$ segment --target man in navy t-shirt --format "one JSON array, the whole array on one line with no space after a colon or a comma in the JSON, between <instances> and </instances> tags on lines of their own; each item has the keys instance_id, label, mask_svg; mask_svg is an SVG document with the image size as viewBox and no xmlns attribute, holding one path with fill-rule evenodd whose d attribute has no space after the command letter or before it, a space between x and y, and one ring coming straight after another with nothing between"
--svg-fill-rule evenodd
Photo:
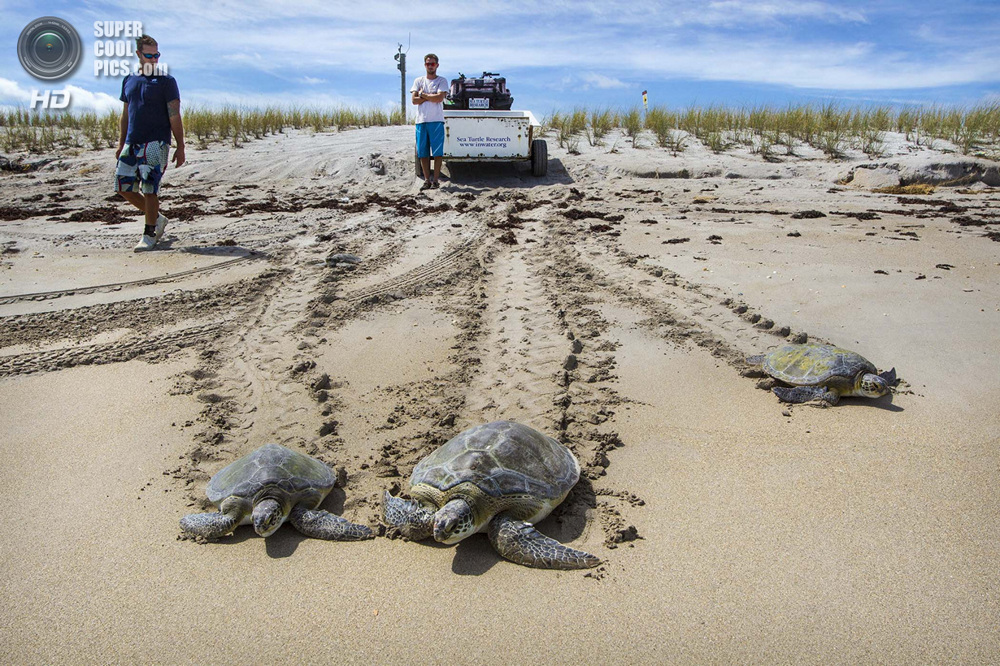
<instances>
[{"instance_id":1,"label":"man in navy t-shirt","mask_svg":"<svg viewBox=\"0 0 1000 666\"><path fill-rule=\"evenodd\" d=\"M159 54L157 42L147 34L136 39L140 73L126 76L122 84L121 100L124 104L120 122L119 146L117 152L116 191L145 214L143 236L133 250L138 252L152 249L163 235L168 219L159 212L158 192L161 178L168 163L168 156L172 135L177 145L172 161L179 167L185 162L185 150L178 87L173 77L157 71Z\"/></svg>"}]
</instances>

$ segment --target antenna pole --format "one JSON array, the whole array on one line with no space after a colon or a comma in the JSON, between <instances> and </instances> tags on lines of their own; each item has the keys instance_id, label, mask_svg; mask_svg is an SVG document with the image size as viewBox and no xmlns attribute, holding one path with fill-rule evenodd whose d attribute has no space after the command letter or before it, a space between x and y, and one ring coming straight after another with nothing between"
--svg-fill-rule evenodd
<instances>
[{"instance_id":1,"label":"antenna pole","mask_svg":"<svg viewBox=\"0 0 1000 666\"><path fill-rule=\"evenodd\" d=\"M406 123L407 112L406 99L406 53L402 52L402 45L398 44L398 53L393 57L398 63L397 67L401 73L401 107L403 122Z\"/></svg>"}]
</instances>

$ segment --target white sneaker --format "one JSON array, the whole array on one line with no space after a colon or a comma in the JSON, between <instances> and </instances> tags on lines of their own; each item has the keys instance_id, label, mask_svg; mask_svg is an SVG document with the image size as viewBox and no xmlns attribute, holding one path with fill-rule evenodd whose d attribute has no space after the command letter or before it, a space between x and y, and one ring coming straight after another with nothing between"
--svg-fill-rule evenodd
<instances>
[{"instance_id":1,"label":"white sneaker","mask_svg":"<svg viewBox=\"0 0 1000 666\"><path fill-rule=\"evenodd\" d=\"M169 220L163 214L159 214L157 220L155 227L155 238L158 242L162 237L165 231L166 226Z\"/></svg>"},{"instance_id":2,"label":"white sneaker","mask_svg":"<svg viewBox=\"0 0 1000 666\"><path fill-rule=\"evenodd\" d=\"M157 242L155 237L143 234L142 238L134 248L134 252L142 252L152 250Z\"/></svg>"}]
</instances>

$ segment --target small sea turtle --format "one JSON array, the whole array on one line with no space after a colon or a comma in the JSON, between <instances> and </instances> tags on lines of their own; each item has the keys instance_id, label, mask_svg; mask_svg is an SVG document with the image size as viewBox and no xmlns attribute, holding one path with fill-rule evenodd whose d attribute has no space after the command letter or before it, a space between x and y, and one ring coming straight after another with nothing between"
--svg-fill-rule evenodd
<instances>
[{"instance_id":1,"label":"small sea turtle","mask_svg":"<svg viewBox=\"0 0 1000 666\"><path fill-rule=\"evenodd\" d=\"M411 474L409 494L417 501L410 501L384 493L384 519L386 524L414 541L433 536L440 543L454 544L477 532L487 532L491 543L501 556L516 563L536 568L573 569L594 567L601 562L597 557L568 547L540 533L533 525L544 518L561 503L579 479L580 467L574 455L559 442L529 427L508 421L499 421L466 429L419 462Z\"/></svg>"},{"instance_id":2,"label":"small sea turtle","mask_svg":"<svg viewBox=\"0 0 1000 666\"><path fill-rule=\"evenodd\" d=\"M895 368L880 374L872 363L857 353L830 345L808 343L785 345L766 354L749 357L745 361L752 366L759 366L764 372L791 387L772 387L772 391L784 402L799 403L818 400L834 406L843 396L877 398L890 393L890 387L896 380Z\"/></svg>"},{"instance_id":3,"label":"small sea turtle","mask_svg":"<svg viewBox=\"0 0 1000 666\"><path fill-rule=\"evenodd\" d=\"M326 465L317 460L277 444L266 444L222 469L212 477L206 489L208 499L219 507L220 512L192 514L183 517L179 523L184 531L207 538L218 538L230 533L238 526L252 523L256 532L263 537L271 536L288 518L295 528L309 537L331 540L357 540L373 538L372 530L366 526L352 523L344 518L317 508L335 485L336 477Z\"/></svg>"}]
</instances>

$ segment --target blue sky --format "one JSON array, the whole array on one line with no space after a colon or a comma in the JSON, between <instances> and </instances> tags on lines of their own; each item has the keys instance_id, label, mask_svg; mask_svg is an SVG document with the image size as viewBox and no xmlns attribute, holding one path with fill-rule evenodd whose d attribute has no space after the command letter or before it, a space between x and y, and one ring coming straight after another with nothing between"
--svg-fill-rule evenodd
<instances>
[{"instance_id":1,"label":"blue sky","mask_svg":"<svg viewBox=\"0 0 1000 666\"><path fill-rule=\"evenodd\" d=\"M833 100L849 105L874 103L967 105L1000 101L1000 4L997 0L846 2L767 0L588 2L541 1L423 2L312 0L267 3L195 0L173 0L163 3L44 0L0 0L0 54L0 105L27 104L32 89L70 87L75 110L117 108L121 77L94 76L94 20L137 20L158 40L162 58L178 81L183 105L388 106L399 103L399 73L392 58L400 41L408 49L407 85L422 72L422 55L432 50L441 57L441 74L449 78L491 70L506 76L517 107L541 114L576 106L625 108L642 103L641 92L648 89L650 105L687 106L806 103ZM19 33L31 20L48 15L64 18L76 28L83 42L84 60L73 76L61 82L36 81L21 68L15 51Z\"/></svg>"}]
</instances>

